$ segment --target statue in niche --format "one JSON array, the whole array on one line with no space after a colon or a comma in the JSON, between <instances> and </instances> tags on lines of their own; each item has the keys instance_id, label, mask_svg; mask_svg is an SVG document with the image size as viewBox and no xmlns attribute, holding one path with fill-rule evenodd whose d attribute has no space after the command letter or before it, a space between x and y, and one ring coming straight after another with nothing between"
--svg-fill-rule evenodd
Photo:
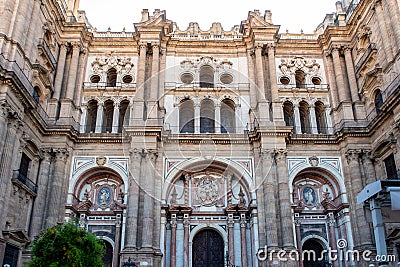
<instances>
[{"instance_id":1,"label":"statue in niche","mask_svg":"<svg viewBox=\"0 0 400 267\"><path fill-rule=\"evenodd\" d=\"M98 195L98 201L100 205L108 205L110 203L111 199L111 192L109 188L105 187L103 187L100 191Z\"/></svg>"},{"instance_id":2,"label":"statue in niche","mask_svg":"<svg viewBox=\"0 0 400 267\"><path fill-rule=\"evenodd\" d=\"M306 187L303 191L303 198L306 205L311 206L309 205L314 205L316 200L316 197L314 189L310 187Z\"/></svg>"}]
</instances>

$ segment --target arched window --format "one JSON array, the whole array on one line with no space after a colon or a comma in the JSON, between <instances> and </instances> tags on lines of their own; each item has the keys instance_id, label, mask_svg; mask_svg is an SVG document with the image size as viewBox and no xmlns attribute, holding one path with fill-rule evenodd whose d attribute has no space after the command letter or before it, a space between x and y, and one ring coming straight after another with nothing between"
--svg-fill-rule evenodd
<instances>
[{"instance_id":1,"label":"arched window","mask_svg":"<svg viewBox=\"0 0 400 267\"><path fill-rule=\"evenodd\" d=\"M305 88L305 75L303 71L301 70L296 70L295 73L296 88Z\"/></svg>"},{"instance_id":2,"label":"arched window","mask_svg":"<svg viewBox=\"0 0 400 267\"><path fill-rule=\"evenodd\" d=\"M179 123L180 133L194 133L194 105L192 100L185 100L181 101L179 108Z\"/></svg>"},{"instance_id":3,"label":"arched window","mask_svg":"<svg viewBox=\"0 0 400 267\"><path fill-rule=\"evenodd\" d=\"M211 66L205 65L200 68L200 87L205 88L210 88L214 87L214 70Z\"/></svg>"},{"instance_id":4,"label":"arched window","mask_svg":"<svg viewBox=\"0 0 400 267\"><path fill-rule=\"evenodd\" d=\"M130 113L129 106L129 102L128 100L125 100L121 101L119 109L119 116L118 129L118 133L121 133L123 128L123 126L125 126L129 124L129 119Z\"/></svg>"},{"instance_id":5,"label":"arched window","mask_svg":"<svg viewBox=\"0 0 400 267\"><path fill-rule=\"evenodd\" d=\"M374 101L376 113L378 114L382 111L380 109L383 104L383 98L380 90L378 89L375 93Z\"/></svg>"},{"instance_id":6,"label":"arched window","mask_svg":"<svg viewBox=\"0 0 400 267\"><path fill-rule=\"evenodd\" d=\"M114 110L114 104L112 100L106 100L104 104L104 112L103 123L103 127L102 132L109 133L113 132L112 131L113 116Z\"/></svg>"},{"instance_id":7,"label":"arched window","mask_svg":"<svg viewBox=\"0 0 400 267\"><path fill-rule=\"evenodd\" d=\"M40 91L39 87L35 86L33 92L32 96L36 104L40 104Z\"/></svg>"},{"instance_id":8,"label":"arched window","mask_svg":"<svg viewBox=\"0 0 400 267\"><path fill-rule=\"evenodd\" d=\"M85 132L87 133L91 133L95 132L96 124L97 112L98 106L97 101L93 100L92 100L88 102L88 105L87 116Z\"/></svg>"},{"instance_id":9,"label":"arched window","mask_svg":"<svg viewBox=\"0 0 400 267\"><path fill-rule=\"evenodd\" d=\"M326 116L325 107L323 103L319 101L315 103L315 111L317 127L318 133L325 134L327 133L327 129Z\"/></svg>"},{"instance_id":10,"label":"arched window","mask_svg":"<svg viewBox=\"0 0 400 267\"><path fill-rule=\"evenodd\" d=\"M107 87L115 87L116 85L117 77L117 73L116 69L112 68L107 71Z\"/></svg>"},{"instance_id":11,"label":"arched window","mask_svg":"<svg viewBox=\"0 0 400 267\"><path fill-rule=\"evenodd\" d=\"M220 112L221 124L221 133L235 133L235 105L234 101L233 101L229 99L224 99L221 104Z\"/></svg>"},{"instance_id":12,"label":"arched window","mask_svg":"<svg viewBox=\"0 0 400 267\"><path fill-rule=\"evenodd\" d=\"M213 101L209 99L205 99L201 102L200 115L200 132L203 133L215 133L215 110Z\"/></svg>"},{"instance_id":13,"label":"arched window","mask_svg":"<svg viewBox=\"0 0 400 267\"><path fill-rule=\"evenodd\" d=\"M309 104L303 101L301 103L300 101L299 108L300 117L301 129L302 133L311 133L310 120Z\"/></svg>"},{"instance_id":14,"label":"arched window","mask_svg":"<svg viewBox=\"0 0 400 267\"><path fill-rule=\"evenodd\" d=\"M294 126L294 110L293 105L290 101L286 101L283 106L284 119L285 121L286 126Z\"/></svg>"}]
</instances>

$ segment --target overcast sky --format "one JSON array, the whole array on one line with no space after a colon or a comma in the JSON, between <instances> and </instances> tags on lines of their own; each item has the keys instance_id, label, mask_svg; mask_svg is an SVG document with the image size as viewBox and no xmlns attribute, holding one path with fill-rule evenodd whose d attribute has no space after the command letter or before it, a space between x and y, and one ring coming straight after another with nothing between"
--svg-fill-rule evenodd
<instances>
[{"instance_id":1,"label":"overcast sky","mask_svg":"<svg viewBox=\"0 0 400 267\"><path fill-rule=\"evenodd\" d=\"M141 21L141 9L149 9L151 15L154 9L158 8L162 10L166 10L167 18L176 22L178 26L181 30L185 30L190 22L198 22L202 30L208 30L213 22L221 22L225 30L229 30L235 25L240 25L241 21L247 18L248 11L258 9L263 15L265 10L271 10L273 23L277 25L281 25L280 31L285 32L287 28L292 33L299 33L302 28L305 33L312 33L318 25L323 21L325 14L335 12L335 0L268 0L260 1L255 0L233 1L209 0L187 1L177 0L80 0L80 10L85 10L88 18L93 27L96 27L98 31L105 31L109 26L114 31L120 31L125 27L128 32L134 30L133 23Z\"/></svg>"}]
</instances>

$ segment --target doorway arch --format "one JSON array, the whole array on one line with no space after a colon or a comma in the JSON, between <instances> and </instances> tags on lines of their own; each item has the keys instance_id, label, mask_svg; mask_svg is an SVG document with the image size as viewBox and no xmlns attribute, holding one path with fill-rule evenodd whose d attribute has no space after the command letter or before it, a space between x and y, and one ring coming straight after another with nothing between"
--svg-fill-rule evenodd
<instances>
[{"instance_id":1,"label":"doorway arch","mask_svg":"<svg viewBox=\"0 0 400 267\"><path fill-rule=\"evenodd\" d=\"M225 246L224 241L220 233L210 228L206 228L198 232L194 237L192 243L192 267L224 267L224 256Z\"/></svg>"},{"instance_id":2,"label":"doorway arch","mask_svg":"<svg viewBox=\"0 0 400 267\"><path fill-rule=\"evenodd\" d=\"M112 267L113 259L113 247L111 243L103 239L103 241L105 245L105 252L102 259L103 261L104 267Z\"/></svg>"},{"instance_id":3,"label":"doorway arch","mask_svg":"<svg viewBox=\"0 0 400 267\"><path fill-rule=\"evenodd\" d=\"M303 266L306 267L322 267L329 266L329 263L325 256L322 260L320 255L323 255L324 247L318 239L312 238L305 241L302 246L303 255ZM304 253L304 251L308 251L312 253Z\"/></svg>"}]
</instances>

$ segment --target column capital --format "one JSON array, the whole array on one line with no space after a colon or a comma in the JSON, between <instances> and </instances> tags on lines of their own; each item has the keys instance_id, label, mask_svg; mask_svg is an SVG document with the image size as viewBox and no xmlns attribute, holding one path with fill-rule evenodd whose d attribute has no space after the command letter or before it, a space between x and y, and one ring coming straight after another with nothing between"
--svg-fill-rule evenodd
<instances>
[{"instance_id":1,"label":"column capital","mask_svg":"<svg viewBox=\"0 0 400 267\"><path fill-rule=\"evenodd\" d=\"M234 223L233 219L229 219L227 223L228 228L233 228L234 227Z\"/></svg>"},{"instance_id":2,"label":"column capital","mask_svg":"<svg viewBox=\"0 0 400 267\"><path fill-rule=\"evenodd\" d=\"M262 159L270 160L274 159L276 153L275 149L272 149L260 148L259 154Z\"/></svg>"},{"instance_id":3,"label":"column capital","mask_svg":"<svg viewBox=\"0 0 400 267\"><path fill-rule=\"evenodd\" d=\"M70 45L73 50L78 49L80 50L81 48L82 47L80 42L78 41L72 41L71 40Z\"/></svg>"},{"instance_id":4,"label":"column capital","mask_svg":"<svg viewBox=\"0 0 400 267\"><path fill-rule=\"evenodd\" d=\"M350 45L345 45L344 47L343 45L343 50L345 55L348 54L348 55L351 54L352 48Z\"/></svg>"},{"instance_id":5,"label":"column capital","mask_svg":"<svg viewBox=\"0 0 400 267\"><path fill-rule=\"evenodd\" d=\"M139 160L141 158L145 157L146 155L145 151L142 149L135 148L131 148L129 151L129 154L131 158L135 160Z\"/></svg>"},{"instance_id":6,"label":"column capital","mask_svg":"<svg viewBox=\"0 0 400 267\"><path fill-rule=\"evenodd\" d=\"M300 219L296 219L295 221L295 225L296 227L300 227L301 225L301 220Z\"/></svg>"},{"instance_id":7,"label":"column capital","mask_svg":"<svg viewBox=\"0 0 400 267\"><path fill-rule=\"evenodd\" d=\"M269 43L267 44L268 54L270 52L275 53L276 45L275 43Z\"/></svg>"},{"instance_id":8,"label":"column capital","mask_svg":"<svg viewBox=\"0 0 400 267\"><path fill-rule=\"evenodd\" d=\"M60 41L59 47L60 45L60 49L65 49L66 50L69 45L70 44L66 41L62 41L61 43Z\"/></svg>"},{"instance_id":9,"label":"column capital","mask_svg":"<svg viewBox=\"0 0 400 267\"><path fill-rule=\"evenodd\" d=\"M264 43L258 42L254 45L255 50L262 50L264 47Z\"/></svg>"},{"instance_id":10,"label":"column capital","mask_svg":"<svg viewBox=\"0 0 400 267\"><path fill-rule=\"evenodd\" d=\"M184 219L183 224L184 227L190 227L190 220L188 219Z\"/></svg>"},{"instance_id":11,"label":"column capital","mask_svg":"<svg viewBox=\"0 0 400 267\"><path fill-rule=\"evenodd\" d=\"M349 164L354 163L359 161L361 153L361 149L348 149L345 154L346 159L348 163Z\"/></svg>"},{"instance_id":12,"label":"column capital","mask_svg":"<svg viewBox=\"0 0 400 267\"><path fill-rule=\"evenodd\" d=\"M66 162L69 155L69 153L67 149L65 148L55 148L57 149L53 149L53 151L55 154L55 158L57 161L61 161Z\"/></svg>"},{"instance_id":13,"label":"column capital","mask_svg":"<svg viewBox=\"0 0 400 267\"><path fill-rule=\"evenodd\" d=\"M279 148L281 149L276 149L275 152L275 159L278 161L286 161L287 153L287 149L285 148Z\"/></svg>"},{"instance_id":14,"label":"column capital","mask_svg":"<svg viewBox=\"0 0 400 267\"><path fill-rule=\"evenodd\" d=\"M177 227L177 223L176 219L172 219L170 222L171 229L172 228L176 228Z\"/></svg>"},{"instance_id":15,"label":"column capital","mask_svg":"<svg viewBox=\"0 0 400 267\"><path fill-rule=\"evenodd\" d=\"M336 45L332 45L331 50L331 52L332 54L337 52L338 53L339 53L341 49L341 45L335 44Z\"/></svg>"},{"instance_id":16,"label":"column capital","mask_svg":"<svg viewBox=\"0 0 400 267\"><path fill-rule=\"evenodd\" d=\"M139 42L138 44L139 50L139 54L143 52L146 53L147 49L147 43L145 42Z\"/></svg>"},{"instance_id":17,"label":"column capital","mask_svg":"<svg viewBox=\"0 0 400 267\"><path fill-rule=\"evenodd\" d=\"M157 159L158 155L158 150L156 149L146 149L146 151L145 149L146 157L152 161L155 161Z\"/></svg>"},{"instance_id":18,"label":"column capital","mask_svg":"<svg viewBox=\"0 0 400 267\"><path fill-rule=\"evenodd\" d=\"M40 151L41 156L44 160L48 161L51 161L53 158L53 153L52 148L41 148Z\"/></svg>"}]
</instances>

